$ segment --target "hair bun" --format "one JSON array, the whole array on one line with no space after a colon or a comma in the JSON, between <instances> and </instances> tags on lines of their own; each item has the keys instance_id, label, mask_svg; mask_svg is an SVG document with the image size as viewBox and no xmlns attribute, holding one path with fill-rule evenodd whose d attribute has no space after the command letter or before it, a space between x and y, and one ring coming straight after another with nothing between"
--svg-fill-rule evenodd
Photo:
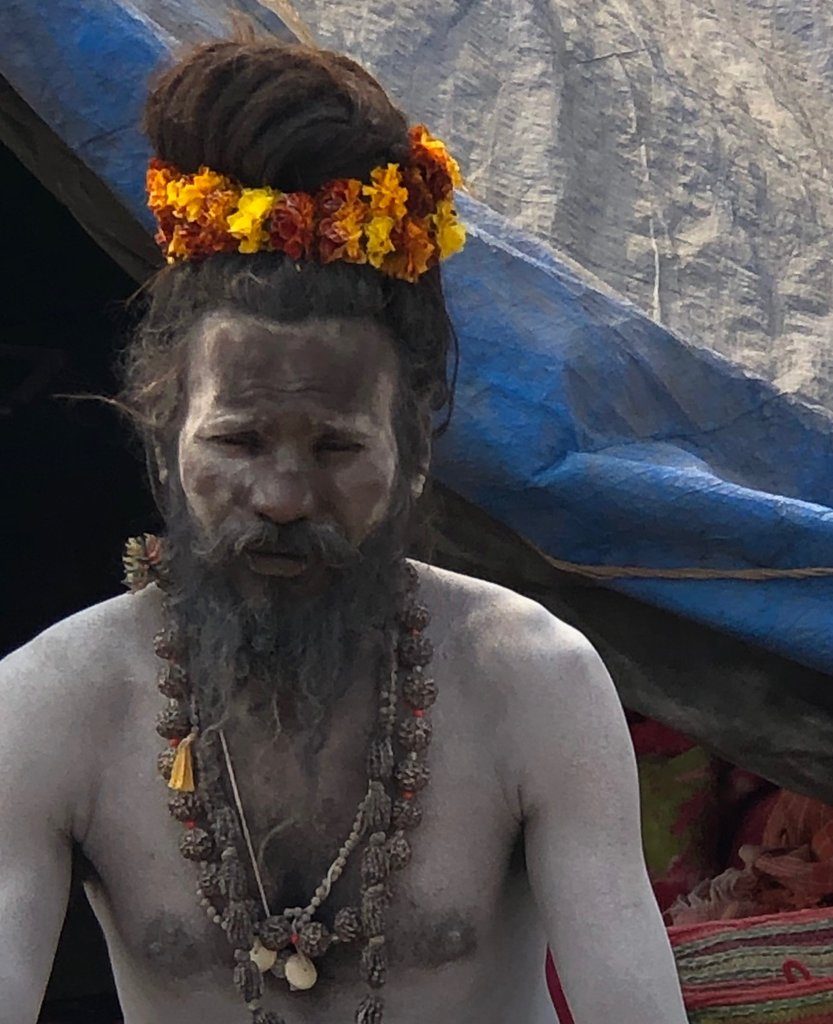
<instances>
[{"instance_id":1,"label":"hair bun","mask_svg":"<svg viewBox=\"0 0 833 1024\"><path fill-rule=\"evenodd\" d=\"M312 191L328 180L345 177L366 178L373 167L389 162L401 162L408 153L407 122L374 78L353 61L336 53L273 41L228 41L212 42L198 47L163 74L151 89L145 112L145 126L156 155L188 174L205 165L250 187L269 186L286 191Z\"/></svg>"}]
</instances>

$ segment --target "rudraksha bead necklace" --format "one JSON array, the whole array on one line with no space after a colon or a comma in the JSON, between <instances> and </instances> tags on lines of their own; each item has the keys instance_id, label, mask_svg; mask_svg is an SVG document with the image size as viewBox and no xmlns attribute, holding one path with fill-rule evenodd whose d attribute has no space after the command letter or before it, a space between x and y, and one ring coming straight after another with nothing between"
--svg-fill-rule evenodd
<instances>
[{"instance_id":1,"label":"rudraksha bead necklace","mask_svg":"<svg viewBox=\"0 0 833 1024\"><path fill-rule=\"evenodd\" d=\"M431 619L426 608L417 602L418 572L403 561L397 640L391 644L378 692L377 726L367 754L368 788L358 808L352 830L305 907L291 907L273 915L261 879L225 736L218 730L200 731L199 708L186 671L187 649L165 601L167 623L155 639L155 651L166 663L159 675L158 688L169 701L157 720L157 730L170 744L158 757L158 770L174 792L169 801L170 812L184 827L179 850L199 867L197 894L209 919L222 927L234 952L234 983L250 1011L252 1024L286 1024L281 1016L262 1007L265 974L283 979L293 991L312 988L318 978L314 962L335 944L361 941L360 972L369 989L355 1013L356 1024L382 1024L384 1006L381 994L387 975L386 917L392 872L405 868L411 857L411 844L405 833L419 826L422 815L417 796L429 782L427 754L433 732L428 713L437 696L436 684L424 671L432 656L431 644L423 634ZM158 539L148 536L129 541L126 580L135 591L154 581L166 592L170 582ZM359 907L344 907L336 913L331 932L316 917L355 851L361 847L361 886Z\"/></svg>"}]
</instances>

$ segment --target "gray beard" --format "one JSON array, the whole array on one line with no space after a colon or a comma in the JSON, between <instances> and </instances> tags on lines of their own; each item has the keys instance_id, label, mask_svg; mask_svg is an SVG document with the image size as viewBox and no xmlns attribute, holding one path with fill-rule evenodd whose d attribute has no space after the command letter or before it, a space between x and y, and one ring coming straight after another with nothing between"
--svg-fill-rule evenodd
<instances>
[{"instance_id":1,"label":"gray beard","mask_svg":"<svg viewBox=\"0 0 833 1024\"><path fill-rule=\"evenodd\" d=\"M187 641L189 675L198 705L202 728L221 726L240 715L272 716L275 731L320 731L334 702L348 689L360 664L377 663L394 630L401 589L401 569L407 512L389 518L355 553L356 558L345 560L343 547L338 547L338 560L343 563L330 569L330 583L320 595L299 597L284 580L265 577L255 596L243 596L232 582L229 563L216 553L206 560L204 539L198 536L183 501L167 515L167 547L171 576L170 611Z\"/></svg>"}]
</instances>

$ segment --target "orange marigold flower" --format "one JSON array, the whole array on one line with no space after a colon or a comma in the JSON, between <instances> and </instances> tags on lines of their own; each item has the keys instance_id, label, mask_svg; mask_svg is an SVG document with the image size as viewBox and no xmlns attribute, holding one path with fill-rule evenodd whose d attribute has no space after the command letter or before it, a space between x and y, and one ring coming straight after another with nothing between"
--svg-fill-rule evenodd
<instances>
[{"instance_id":1,"label":"orange marigold flower","mask_svg":"<svg viewBox=\"0 0 833 1024\"><path fill-rule=\"evenodd\" d=\"M321 219L318 224L319 246L319 255L324 264L339 259L356 263L366 263L367 257L362 247L363 232L368 210L366 205L361 200L361 182L353 179L341 179L324 186L318 196L317 211Z\"/></svg>"},{"instance_id":2,"label":"orange marigold flower","mask_svg":"<svg viewBox=\"0 0 833 1024\"><path fill-rule=\"evenodd\" d=\"M203 259L212 254L237 250L239 242L227 232L217 227L199 225L193 222L177 221L168 239L166 251L166 256L169 263L185 260L195 261Z\"/></svg>"},{"instance_id":3,"label":"orange marigold flower","mask_svg":"<svg viewBox=\"0 0 833 1024\"><path fill-rule=\"evenodd\" d=\"M273 249L286 253L292 260L299 260L310 255L313 243L314 229L315 203L307 193L287 193L282 196L273 210L270 225L270 242Z\"/></svg>"},{"instance_id":4,"label":"orange marigold flower","mask_svg":"<svg viewBox=\"0 0 833 1024\"><path fill-rule=\"evenodd\" d=\"M214 253L280 251L296 260L316 256L323 264L337 260L371 264L383 272L410 282L462 247L466 235L453 207L453 188L460 183L459 168L443 144L420 125L410 131L411 157L403 168L394 162L372 170L369 185L351 178L331 181L311 195L300 192L285 194L269 187L247 188L205 166L189 176L157 158L151 161L147 174L148 204L158 220L156 238L169 262L201 259Z\"/></svg>"},{"instance_id":5,"label":"orange marigold flower","mask_svg":"<svg viewBox=\"0 0 833 1024\"><path fill-rule=\"evenodd\" d=\"M148 198L148 205L151 210L158 213L167 206L167 187L176 174L175 168L155 158L150 161L146 176L146 187Z\"/></svg>"},{"instance_id":6,"label":"orange marigold flower","mask_svg":"<svg viewBox=\"0 0 833 1024\"><path fill-rule=\"evenodd\" d=\"M232 237L228 229L228 219L237 205L239 193L231 189L221 189L210 193L206 197L197 221L202 225L225 233Z\"/></svg>"},{"instance_id":7,"label":"orange marigold flower","mask_svg":"<svg viewBox=\"0 0 833 1024\"><path fill-rule=\"evenodd\" d=\"M394 252L385 259L382 268L384 272L394 277L413 283L432 266L437 262L437 249L430 237L430 221L426 218L414 218L408 217L398 228L393 236Z\"/></svg>"},{"instance_id":8,"label":"orange marigold flower","mask_svg":"<svg viewBox=\"0 0 833 1024\"><path fill-rule=\"evenodd\" d=\"M178 222L174 226L167 248L166 255L168 262L188 259L194 252L194 237L196 233L195 227L186 222Z\"/></svg>"},{"instance_id":9,"label":"orange marigold flower","mask_svg":"<svg viewBox=\"0 0 833 1024\"><path fill-rule=\"evenodd\" d=\"M199 221L204 222L205 210L213 195L221 190L230 190L231 184L228 179L206 167L201 167L197 174L185 176L169 183L167 192L169 201L175 208L178 214L188 221Z\"/></svg>"},{"instance_id":10,"label":"orange marigold flower","mask_svg":"<svg viewBox=\"0 0 833 1024\"><path fill-rule=\"evenodd\" d=\"M443 170L450 180L452 186L458 188L462 186L462 179L458 163L451 155L442 141L431 134L425 125L420 124L412 127L409 131L409 137L411 145L411 160L418 165L432 164Z\"/></svg>"}]
</instances>

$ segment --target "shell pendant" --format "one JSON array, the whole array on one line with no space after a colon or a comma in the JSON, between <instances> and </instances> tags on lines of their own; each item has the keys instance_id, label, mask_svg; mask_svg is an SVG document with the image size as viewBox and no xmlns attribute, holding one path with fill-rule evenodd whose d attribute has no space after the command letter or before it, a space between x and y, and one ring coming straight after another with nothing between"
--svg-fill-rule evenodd
<instances>
[{"instance_id":1,"label":"shell pendant","mask_svg":"<svg viewBox=\"0 0 833 1024\"><path fill-rule=\"evenodd\" d=\"M256 965L261 973L265 973L271 969L275 964L278 958L277 953L264 947L258 938L256 939L250 953L250 958Z\"/></svg>"},{"instance_id":2,"label":"shell pendant","mask_svg":"<svg viewBox=\"0 0 833 1024\"><path fill-rule=\"evenodd\" d=\"M304 954L296 952L288 958L284 967L284 975L291 991L301 991L311 989L316 983L318 975L317 970L311 959Z\"/></svg>"}]
</instances>

